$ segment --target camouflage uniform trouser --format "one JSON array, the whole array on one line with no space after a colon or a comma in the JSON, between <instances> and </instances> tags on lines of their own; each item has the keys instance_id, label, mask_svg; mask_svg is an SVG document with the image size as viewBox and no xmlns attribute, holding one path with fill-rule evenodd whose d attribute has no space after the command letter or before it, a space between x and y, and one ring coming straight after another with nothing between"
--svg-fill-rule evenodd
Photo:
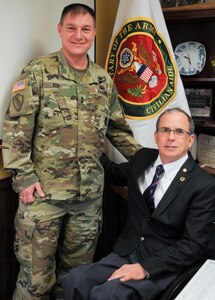
<instances>
[{"instance_id":1,"label":"camouflage uniform trouser","mask_svg":"<svg viewBox=\"0 0 215 300\"><path fill-rule=\"evenodd\" d=\"M27 300L39 299L43 300L54 299L64 299L62 289L60 285L60 278L73 267L87 263L92 262L96 246L101 224L101 198L75 203L71 201L54 201L37 199L33 204L27 205L20 203L15 220L16 236L14 245L17 258L20 264L20 271L17 280L16 288L13 296L13 300ZM57 275L57 284L56 281L56 273ZM56 268L56 260L58 263Z\"/></svg>"}]
</instances>

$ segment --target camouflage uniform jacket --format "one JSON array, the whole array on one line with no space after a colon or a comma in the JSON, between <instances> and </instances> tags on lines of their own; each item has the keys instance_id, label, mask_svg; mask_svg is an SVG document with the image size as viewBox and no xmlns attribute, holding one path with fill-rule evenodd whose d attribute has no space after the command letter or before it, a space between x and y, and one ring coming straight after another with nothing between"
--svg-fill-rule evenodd
<instances>
[{"instance_id":1,"label":"camouflage uniform jacket","mask_svg":"<svg viewBox=\"0 0 215 300\"><path fill-rule=\"evenodd\" d=\"M117 98L117 92L112 80L106 71L91 61L85 74L81 78L73 69L69 67L61 51L32 60L23 70L19 79L14 85L11 100L4 124L3 151L4 169L13 171L13 189L18 192L39 181L45 193L47 198L56 200L77 199L77 197L95 197L102 195L103 185L103 169L99 160L104 148L105 134L113 145L127 158L132 155L140 148L132 137L131 132L123 117L122 111Z\"/></svg>"}]
</instances>

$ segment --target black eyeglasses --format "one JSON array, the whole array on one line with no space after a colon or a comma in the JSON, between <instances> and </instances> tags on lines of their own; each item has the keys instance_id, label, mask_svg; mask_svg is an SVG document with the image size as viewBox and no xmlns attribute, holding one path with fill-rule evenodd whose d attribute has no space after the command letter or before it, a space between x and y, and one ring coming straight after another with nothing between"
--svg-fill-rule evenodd
<instances>
[{"instance_id":1,"label":"black eyeglasses","mask_svg":"<svg viewBox=\"0 0 215 300\"><path fill-rule=\"evenodd\" d=\"M173 130L167 127L160 127L162 128L158 128L157 131L159 133L163 135L169 135L172 131L174 134L175 135L179 137L182 137L186 135L191 135L191 133L190 133L185 130L181 128L179 128L173 129Z\"/></svg>"}]
</instances>

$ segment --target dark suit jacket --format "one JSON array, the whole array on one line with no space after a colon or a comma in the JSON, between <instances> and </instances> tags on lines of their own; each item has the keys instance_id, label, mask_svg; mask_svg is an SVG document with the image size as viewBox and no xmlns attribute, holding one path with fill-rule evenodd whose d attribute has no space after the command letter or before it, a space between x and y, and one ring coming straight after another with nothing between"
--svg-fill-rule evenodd
<instances>
[{"instance_id":1,"label":"dark suit jacket","mask_svg":"<svg viewBox=\"0 0 215 300\"><path fill-rule=\"evenodd\" d=\"M106 179L110 184L121 185L126 185L128 188L128 216L126 225L114 246L113 250L121 256L125 256L137 249L138 256L138 260L149 273L151 279L157 279L161 276L167 275L171 273L179 273L185 268L206 257L206 252L207 246L210 236L211 223L215 222L215 178L207 173L198 166L190 155L175 177L158 205L151 215L138 185L138 178L156 159L159 152L155 149L142 148L128 163L116 164L109 161L102 160L106 173Z\"/></svg>"}]
</instances>

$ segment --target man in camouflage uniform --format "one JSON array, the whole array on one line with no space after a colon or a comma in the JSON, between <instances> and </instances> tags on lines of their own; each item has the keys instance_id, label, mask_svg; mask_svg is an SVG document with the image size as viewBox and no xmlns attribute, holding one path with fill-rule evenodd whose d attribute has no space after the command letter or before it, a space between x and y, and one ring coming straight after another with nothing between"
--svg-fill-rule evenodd
<instances>
[{"instance_id":1,"label":"man in camouflage uniform","mask_svg":"<svg viewBox=\"0 0 215 300\"><path fill-rule=\"evenodd\" d=\"M73 267L92 261L100 228L102 215L101 211L104 175L99 159L104 149L105 135L123 155L128 158L136 152L140 147L135 141L128 126L123 117L122 111L117 99L117 92L110 77L104 70L89 59L87 53L95 37L95 16L93 11L89 6L73 4L64 8L58 28L59 34L62 41L62 49L52 54L32 60L23 70L19 79L13 86L12 97L4 124L3 150L4 168L13 171L13 188L19 195L19 206L15 221L16 232L15 245L15 252L20 263L20 270L13 299L49 299L54 286L54 299L63 299L62 291L56 283L55 273L59 278ZM55 259L58 248L59 266L57 272Z\"/></svg>"}]
</instances>

